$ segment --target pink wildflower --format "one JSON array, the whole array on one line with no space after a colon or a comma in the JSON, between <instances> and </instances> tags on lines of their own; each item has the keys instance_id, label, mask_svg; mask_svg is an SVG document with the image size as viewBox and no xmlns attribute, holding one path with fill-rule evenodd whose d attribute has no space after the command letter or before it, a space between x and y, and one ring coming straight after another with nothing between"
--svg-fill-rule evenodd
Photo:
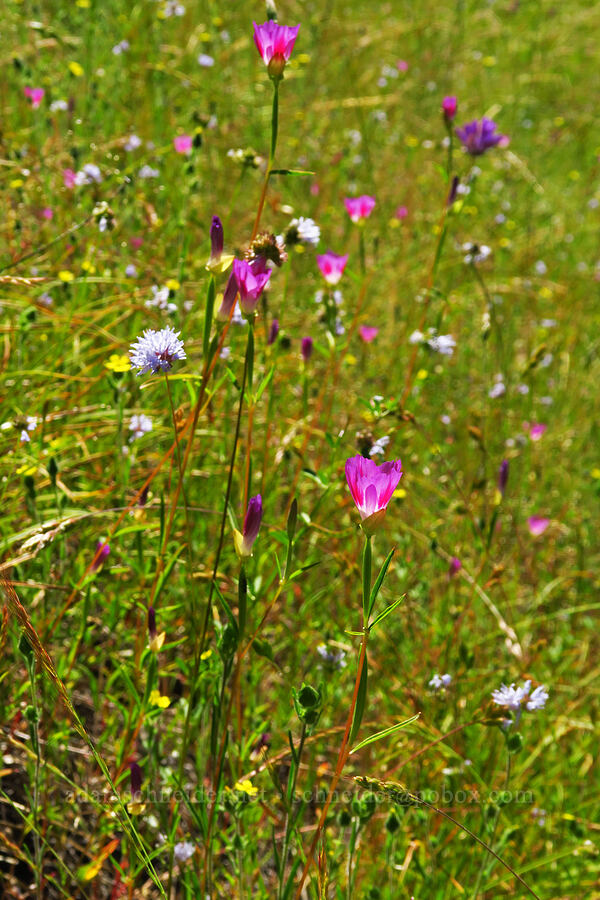
<instances>
[{"instance_id":1,"label":"pink wildflower","mask_svg":"<svg viewBox=\"0 0 600 900\"><path fill-rule=\"evenodd\" d=\"M408 207L402 205L397 208L395 215L397 219L401 220L405 219L408 215Z\"/></svg>"},{"instance_id":2,"label":"pink wildflower","mask_svg":"<svg viewBox=\"0 0 600 900\"><path fill-rule=\"evenodd\" d=\"M30 100L31 105L33 109L37 109L40 105L45 94L44 88L32 88L27 85L24 89L24 93L26 97Z\"/></svg>"},{"instance_id":3,"label":"pink wildflower","mask_svg":"<svg viewBox=\"0 0 600 900\"><path fill-rule=\"evenodd\" d=\"M445 96L442 102L442 109L445 121L449 123L455 117L457 110L457 98L454 96Z\"/></svg>"},{"instance_id":4,"label":"pink wildflower","mask_svg":"<svg viewBox=\"0 0 600 900\"><path fill-rule=\"evenodd\" d=\"M255 311L260 295L268 282L271 274L271 270L263 271L259 270L264 267L256 265L257 260L254 265L244 260L235 259L233 265L233 275L238 287L241 309L247 315L252 315Z\"/></svg>"},{"instance_id":5,"label":"pink wildflower","mask_svg":"<svg viewBox=\"0 0 600 900\"><path fill-rule=\"evenodd\" d=\"M189 135L177 135L173 140L174 148L177 153L189 155L192 150L193 138Z\"/></svg>"},{"instance_id":6,"label":"pink wildflower","mask_svg":"<svg viewBox=\"0 0 600 900\"><path fill-rule=\"evenodd\" d=\"M347 211L350 216L352 222L356 224L363 221L369 217L376 203L375 198L368 195L362 195L357 198L345 198L344 203Z\"/></svg>"},{"instance_id":7,"label":"pink wildflower","mask_svg":"<svg viewBox=\"0 0 600 900\"><path fill-rule=\"evenodd\" d=\"M533 424L530 428L529 434L531 441L539 441L547 429L547 425L543 424Z\"/></svg>"},{"instance_id":8,"label":"pink wildflower","mask_svg":"<svg viewBox=\"0 0 600 900\"><path fill-rule=\"evenodd\" d=\"M378 333L379 329L373 326L359 326L359 333L362 340L366 343L370 343L374 340Z\"/></svg>"},{"instance_id":9,"label":"pink wildflower","mask_svg":"<svg viewBox=\"0 0 600 900\"><path fill-rule=\"evenodd\" d=\"M388 504L402 476L401 460L395 460L378 465L372 459L357 455L346 460L345 472L349 488L362 520L363 527L369 534L377 526L385 513Z\"/></svg>"},{"instance_id":10,"label":"pink wildflower","mask_svg":"<svg viewBox=\"0 0 600 900\"><path fill-rule=\"evenodd\" d=\"M317 257L317 263L322 274L328 284L333 286L337 284L341 278L348 259L348 255L339 256L330 251Z\"/></svg>"},{"instance_id":11,"label":"pink wildflower","mask_svg":"<svg viewBox=\"0 0 600 900\"><path fill-rule=\"evenodd\" d=\"M64 186L69 189L73 189L76 184L76 174L74 170L70 168L66 168L68 169L64 169L62 173Z\"/></svg>"},{"instance_id":12,"label":"pink wildflower","mask_svg":"<svg viewBox=\"0 0 600 900\"><path fill-rule=\"evenodd\" d=\"M279 25L273 21L268 21L259 26L254 21L254 38L256 46L268 70L270 77L277 80L282 77L285 66L291 55L298 33L300 25L292 27Z\"/></svg>"},{"instance_id":13,"label":"pink wildflower","mask_svg":"<svg viewBox=\"0 0 600 900\"><path fill-rule=\"evenodd\" d=\"M527 522L530 533L533 537L537 537L544 533L550 523L550 519L544 517L532 516L528 518Z\"/></svg>"}]
</instances>

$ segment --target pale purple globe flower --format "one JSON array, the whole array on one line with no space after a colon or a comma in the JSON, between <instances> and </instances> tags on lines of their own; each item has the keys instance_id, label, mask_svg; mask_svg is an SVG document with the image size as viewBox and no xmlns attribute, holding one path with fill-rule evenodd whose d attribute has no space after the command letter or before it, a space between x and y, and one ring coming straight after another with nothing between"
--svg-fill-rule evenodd
<instances>
[{"instance_id":1,"label":"pale purple globe flower","mask_svg":"<svg viewBox=\"0 0 600 900\"><path fill-rule=\"evenodd\" d=\"M176 332L168 326L160 331L146 329L136 342L131 345L129 353L132 368L139 368L138 375L146 373L157 374L162 371L166 372L171 369L174 361L186 359L186 355L183 342L179 338L180 332Z\"/></svg>"},{"instance_id":2,"label":"pale purple globe flower","mask_svg":"<svg viewBox=\"0 0 600 900\"><path fill-rule=\"evenodd\" d=\"M496 132L496 123L484 116L481 120L474 120L455 130L456 134L461 141L464 147L468 153L474 156L481 155L487 150L496 146L506 147L509 142L508 136Z\"/></svg>"}]
</instances>

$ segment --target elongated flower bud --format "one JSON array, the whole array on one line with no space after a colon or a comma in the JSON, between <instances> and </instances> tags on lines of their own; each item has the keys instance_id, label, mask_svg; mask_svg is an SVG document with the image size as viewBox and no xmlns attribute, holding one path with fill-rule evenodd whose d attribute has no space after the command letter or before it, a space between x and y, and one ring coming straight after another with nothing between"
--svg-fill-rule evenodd
<instances>
[{"instance_id":1,"label":"elongated flower bud","mask_svg":"<svg viewBox=\"0 0 600 900\"><path fill-rule=\"evenodd\" d=\"M234 540L236 551L241 559L245 559L251 556L253 545L258 535L262 519L262 499L260 494L250 498L244 520L243 529L243 534L236 530L234 532Z\"/></svg>"},{"instance_id":2,"label":"elongated flower bud","mask_svg":"<svg viewBox=\"0 0 600 900\"><path fill-rule=\"evenodd\" d=\"M224 236L223 227L220 218L215 215L212 219L210 232L211 246L211 261L215 262L219 262L224 246Z\"/></svg>"}]
</instances>

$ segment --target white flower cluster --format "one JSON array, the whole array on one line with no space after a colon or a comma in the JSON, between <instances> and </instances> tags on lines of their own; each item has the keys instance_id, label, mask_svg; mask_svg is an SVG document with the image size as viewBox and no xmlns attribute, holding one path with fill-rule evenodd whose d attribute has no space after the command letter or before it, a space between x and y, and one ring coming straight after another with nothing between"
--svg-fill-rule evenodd
<instances>
[{"instance_id":1,"label":"white flower cluster","mask_svg":"<svg viewBox=\"0 0 600 900\"><path fill-rule=\"evenodd\" d=\"M432 350L446 356L452 356L456 345L455 339L450 335L438 335L435 329L429 327L427 335L418 330L414 331L409 338L409 343L414 344L421 344L428 347Z\"/></svg>"},{"instance_id":2,"label":"white flower cluster","mask_svg":"<svg viewBox=\"0 0 600 900\"><path fill-rule=\"evenodd\" d=\"M153 296L144 303L147 308L156 308L170 313L176 311L177 307L175 303L169 302L169 297L170 293L168 287L164 286L160 289L157 285L153 285L151 289Z\"/></svg>"}]
</instances>

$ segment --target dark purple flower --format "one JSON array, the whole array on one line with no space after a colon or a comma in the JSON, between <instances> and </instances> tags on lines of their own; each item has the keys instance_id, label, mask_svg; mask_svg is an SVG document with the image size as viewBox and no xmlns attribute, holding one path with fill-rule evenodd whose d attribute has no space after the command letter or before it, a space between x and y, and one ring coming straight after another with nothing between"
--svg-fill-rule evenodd
<instances>
[{"instance_id":1,"label":"dark purple flower","mask_svg":"<svg viewBox=\"0 0 600 900\"><path fill-rule=\"evenodd\" d=\"M499 471L498 480L498 489L501 496L503 497L504 495L508 479L509 469L509 464L508 460L504 459L501 464Z\"/></svg>"},{"instance_id":2,"label":"dark purple flower","mask_svg":"<svg viewBox=\"0 0 600 900\"><path fill-rule=\"evenodd\" d=\"M224 235L222 223L219 217L215 215L213 216L210 230L211 248L211 262L218 262L220 259L223 252L224 244Z\"/></svg>"},{"instance_id":3,"label":"dark purple flower","mask_svg":"<svg viewBox=\"0 0 600 900\"><path fill-rule=\"evenodd\" d=\"M313 340L311 336L307 336L302 338L301 345L301 350L302 358L305 364L309 361L313 351Z\"/></svg>"},{"instance_id":4,"label":"dark purple flower","mask_svg":"<svg viewBox=\"0 0 600 900\"><path fill-rule=\"evenodd\" d=\"M258 535L262 519L262 500L261 495L257 495L249 499L244 521L242 534L236 530L234 532L234 541L237 553L243 559L250 557L252 554L252 547Z\"/></svg>"},{"instance_id":5,"label":"dark purple flower","mask_svg":"<svg viewBox=\"0 0 600 900\"><path fill-rule=\"evenodd\" d=\"M456 557L452 557L450 564L448 573L450 577L456 576L462 567L461 561Z\"/></svg>"},{"instance_id":6,"label":"dark purple flower","mask_svg":"<svg viewBox=\"0 0 600 900\"><path fill-rule=\"evenodd\" d=\"M496 146L506 147L510 141L507 136L496 132L497 125L491 120L485 117L480 120L475 120L454 131L469 154L475 156L483 154L487 150Z\"/></svg>"},{"instance_id":7,"label":"dark purple flower","mask_svg":"<svg viewBox=\"0 0 600 900\"><path fill-rule=\"evenodd\" d=\"M150 640L152 640L157 636L155 608L150 606L147 613L148 629Z\"/></svg>"},{"instance_id":8,"label":"dark purple flower","mask_svg":"<svg viewBox=\"0 0 600 900\"><path fill-rule=\"evenodd\" d=\"M98 541L96 547L95 555L90 570L94 572L99 570L104 562L110 554L110 547L108 543L103 543L102 541Z\"/></svg>"},{"instance_id":9,"label":"dark purple flower","mask_svg":"<svg viewBox=\"0 0 600 900\"><path fill-rule=\"evenodd\" d=\"M142 771L140 767L134 760L129 762L131 791L132 800L137 801L141 800Z\"/></svg>"},{"instance_id":10,"label":"dark purple flower","mask_svg":"<svg viewBox=\"0 0 600 900\"><path fill-rule=\"evenodd\" d=\"M279 331L279 324L278 319L274 318L271 323L268 339L268 345L272 345L277 338Z\"/></svg>"}]
</instances>

